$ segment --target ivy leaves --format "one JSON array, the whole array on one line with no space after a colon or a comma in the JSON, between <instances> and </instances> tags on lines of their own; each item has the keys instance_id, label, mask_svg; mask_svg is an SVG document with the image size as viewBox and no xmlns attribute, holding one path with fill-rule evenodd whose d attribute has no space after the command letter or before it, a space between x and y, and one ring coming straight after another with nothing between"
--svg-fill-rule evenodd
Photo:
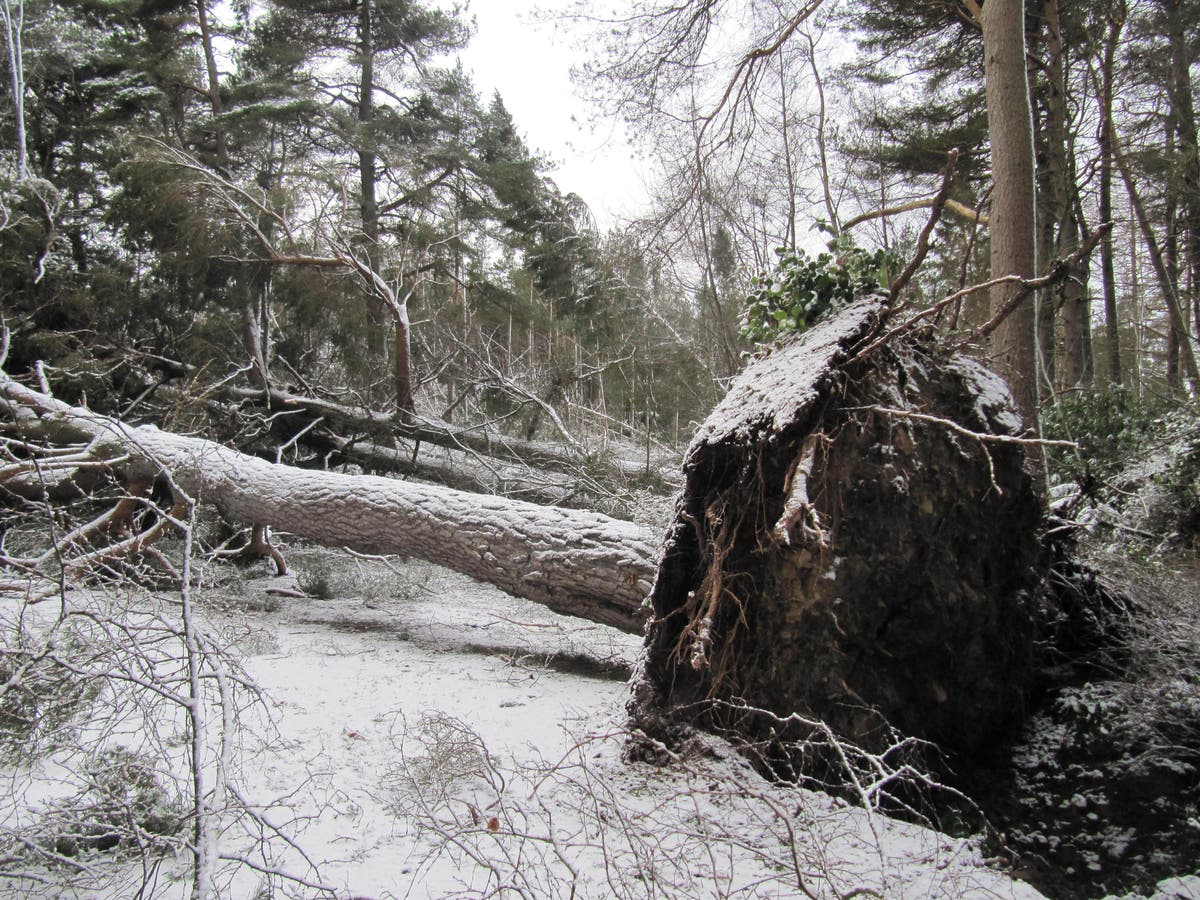
<instances>
[{"instance_id":1,"label":"ivy leaves","mask_svg":"<svg viewBox=\"0 0 1200 900\"><path fill-rule=\"evenodd\" d=\"M740 332L743 338L760 345L774 343L787 336L805 332L819 321L846 308L859 297L877 290L890 282L901 261L896 253L882 249L871 251L855 246L849 236L841 235L829 243L829 251L812 256L803 250L778 249L779 263L774 272L754 278Z\"/></svg>"}]
</instances>

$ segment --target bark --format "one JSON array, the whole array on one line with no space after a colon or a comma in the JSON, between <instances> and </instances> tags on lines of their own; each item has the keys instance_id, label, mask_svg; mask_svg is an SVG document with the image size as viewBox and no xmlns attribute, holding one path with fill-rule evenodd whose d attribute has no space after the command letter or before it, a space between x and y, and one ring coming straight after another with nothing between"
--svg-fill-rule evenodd
<instances>
[{"instance_id":1,"label":"bark","mask_svg":"<svg viewBox=\"0 0 1200 900\"><path fill-rule=\"evenodd\" d=\"M1177 140L1178 165L1185 225L1185 258L1193 290L1200 296L1200 142L1196 120L1191 71L1194 55L1189 46L1189 36L1185 33L1183 0L1164 0L1167 16L1167 35L1171 50L1171 70L1168 94ZM1197 297L1193 296L1193 304L1183 303L1185 308L1196 303Z\"/></svg>"},{"instance_id":2,"label":"bark","mask_svg":"<svg viewBox=\"0 0 1200 900\"><path fill-rule=\"evenodd\" d=\"M894 342L882 353L863 355L882 304L866 300L807 333L800 341L750 365L696 435L685 458L685 479L651 598L654 612L630 711L648 733L669 739L680 724L732 729L747 737L775 740L776 718L759 731L745 706L824 720L840 737L878 749L893 742L887 725L955 751L975 752L1005 735L1020 721L1034 670L1035 590L1042 582L1041 507L1019 442L987 439L1019 433L1021 426L1001 381L971 359L944 355L913 338Z\"/></svg>"},{"instance_id":3,"label":"bark","mask_svg":"<svg viewBox=\"0 0 1200 900\"><path fill-rule=\"evenodd\" d=\"M359 7L358 40L359 83L358 88L356 149L358 154L360 192L359 201L362 232L368 267L373 271L378 271L379 211L377 196L377 155L374 149L375 138L372 129L375 117L374 98L374 0L362 0ZM369 349L382 359L387 353L385 301L369 290L367 300Z\"/></svg>"},{"instance_id":4,"label":"bark","mask_svg":"<svg viewBox=\"0 0 1200 900\"><path fill-rule=\"evenodd\" d=\"M267 355L258 307L248 298L242 307L242 327L241 331L243 346L249 360L250 368L248 374L249 380L260 389L269 392L271 385Z\"/></svg>"},{"instance_id":5,"label":"bark","mask_svg":"<svg viewBox=\"0 0 1200 900\"><path fill-rule=\"evenodd\" d=\"M406 298L403 302L393 313L394 323L393 368L394 385L396 396L396 408L404 418L410 418L415 412L415 405L411 372L411 328Z\"/></svg>"},{"instance_id":6,"label":"bark","mask_svg":"<svg viewBox=\"0 0 1200 900\"><path fill-rule=\"evenodd\" d=\"M1101 225L1113 221L1113 202L1112 197L1115 123L1113 117L1116 55L1125 21L1123 1L1118 11L1110 13L1108 34L1104 46L1100 88L1101 120L1098 138L1100 158L1099 173L1099 213ZM1104 236L1101 246L1101 266L1107 342L1106 347L1106 371L1108 383L1116 388L1124 382L1120 352L1120 328L1117 301L1113 237L1111 231Z\"/></svg>"},{"instance_id":7,"label":"bark","mask_svg":"<svg viewBox=\"0 0 1200 900\"><path fill-rule=\"evenodd\" d=\"M1014 274L1029 279L1036 271L1034 143L1027 73L1023 2L1019 0L988 0L980 14L985 52L985 78L993 185L991 221L991 271L993 279ZM993 357L1002 376L1008 381L1022 417L1030 424L1036 422L1037 400L1034 305L1024 301L993 334ZM1020 287L1002 284L991 291L992 314L1003 308Z\"/></svg>"},{"instance_id":8,"label":"bark","mask_svg":"<svg viewBox=\"0 0 1200 900\"><path fill-rule=\"evenodd\" d=\"M211 111L215 121L213 126L216 156L219 165L224 172L228 170L229 162L223 125L218 121L223 111L223 104L220 93L219 74L216 62L212 36L208 15L208 0L195 0L196 4L197 20L200 30L207 84L207 93Z\"/></svg>"},{"instance_id":9,"label":"bark","mask_svg":"<svg viewBox=\"0 0 1200 900\"><path fill-rule=\"evenodd\" d=\"M1049 189L1048 217L1043 227L1049 238L1047 252L1040 255L1043 260L1070 258L1078 248L1081 240L1081 221L1077 201L1074 158L1069 132L1065 51L1058 0L1044 0L1043 19L1045 26L1048 74L1046 179ZM1063 329L1062 361L1056 370L1061 386L1067 390L1090 385L1092 369L1091 355L1090 305L1086 291L1087 265L1085 260L1078 270L1058 284L1054 292L1048 292L1043 302L1060 312ZM1045 324L1038 334L1052 338L1054 318L1049 318L1050 335L1045 335ZM1049 384L1054 382L1054 371L1048 366Z\"/></svg>"},{"instance_id":10,"label":"bark","mask_svg":"<svg viewBox=\"0 0 1200 900\"><path fill-rule=\"evenodd\" d=\"M4 0L0 7L0 15L4 23L11 93L13 101L16 149L16 176L18 181L24 181L28 175L28 157L24 95L25 91L24 52L23 44L25 11L24 0Z\"/></svg>"},{"instance_id":11,"label":"bark","mask_svg":"<svg viewBox=\"0 0 1200 900\"><path fill-rule=\"evenodd\" d=\"M1058 288L1060 306L1062 313L1064 340L1061 373L1061 384L1066 389L1085 388L1091 386L1093 372L1090 323L1091 307L1086 288L1089 274L1087 262L1081 263L1080 268L1063 281ZM1080 245L1080 231L1078 219L1074 211L1069 211L1060 237L1059 258L1071 257Z\"/></svg>"},{"instance_id":12,"label":"bark","mask_svg":"<svg viewBox=\"0 0 1200 900\"><path fill-rule=\"evenodd\" d=\"M330 546L345 546L362 552L416 556L469 575L559 612L637 632L643 628L646 614L642 604L655 571L656 539L640 526L585 511L556 508L372 476L353 476L272 464L201 439L164 432L152 426L133 427L25 388L0 373L0 395L18 430L58 442L87 442L95 455L115 461L129 478L153 478L165 473L191 497L214 506L228 519L252 526L265 526Z\"/></svg>"}]
</instances>

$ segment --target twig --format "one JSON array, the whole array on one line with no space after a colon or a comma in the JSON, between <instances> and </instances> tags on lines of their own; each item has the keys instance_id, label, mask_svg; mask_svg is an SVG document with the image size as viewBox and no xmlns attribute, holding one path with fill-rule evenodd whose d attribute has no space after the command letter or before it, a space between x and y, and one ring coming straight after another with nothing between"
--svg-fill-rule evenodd
<instances>
[{"instance_id":1,"label":"twig","mask_svg":"<svg viewBox=\"0 0 1200 900\"><path fill-rule=\"evenodd\" d=\"M1012 444L1025 446L1060 447L1078 450L1080 445L1071 441L1036 438L1025 438L1009 435L984 433L973 431L949 419L918 412L890 408L873 405L853 408L857 410L873 412L893 417L913 419L939 425L964 436L982 442Z\"/></svg>"},{"instance_id":2,"label":"twig","mask_svg":"<svg viewBox=\"0 0 1200 900\"><path fill-rule=\"evenodd\" d=\"M1088 258L1100 241L1112 229L1114 222L1101 224L1070 256L1055 261L1048 273L1037 278L1027 279L1012 275L992 280L991 285L1003 283L1016 283L1021 287L995 314L991 319L953 349L957 350L988 336L1034 291L1060 283L1072 275L1082 261Z\"/></svg>"},{"instance_id":3,"label":"twig","mask_svg":"<svg viewBox=\"0 0 1200 900\"><path fill-rule=\"evenodd\" d=\"M964 288L944 298L928 308L920 311L884 332L868 344L855 352L853 360L865 357L880 347L913 330L922 323L937 316L947 307L973 294L989 290L998 285L1015 283L1023 286L990 321L950 349L958 351L988 335L1027 297L1034 291L1054 285L1066 279L1082 260L1088 257L1106 233L1112 229L1114 222L1101 224L1069 257L1056 260L1047 274L1029 279L1016 275L1003 276Z\"/></svg>"}]
</instances>

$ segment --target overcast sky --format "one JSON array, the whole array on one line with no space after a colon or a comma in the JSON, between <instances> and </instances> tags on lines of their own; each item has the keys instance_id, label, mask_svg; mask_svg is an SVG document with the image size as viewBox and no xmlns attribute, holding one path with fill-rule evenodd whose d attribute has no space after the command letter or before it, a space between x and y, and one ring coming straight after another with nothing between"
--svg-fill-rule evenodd
<instances>
[{"instance_id":1,"label":"overcast sky","mask_svg":"<svg viewBox=\"0 0 1200 900\"><path fill-rule=\"evenodd\" d=\"M574 92L569 73L572 65L583 61L567 36L549 25L535 23L531 15L533 0L472 0L468 11L477 21L477 32L470 46L460 54L464 65L470 71L485 101L498 89L528 145L551 159L556 165L551 174L563 192L576 192L588 203L602 228L609 227L624 214L635 212L644 195L640 168L618 124L589 125L592 110ZM563 8L565 0L541 0L538 6Z\"/></svg>"}]
</instances>

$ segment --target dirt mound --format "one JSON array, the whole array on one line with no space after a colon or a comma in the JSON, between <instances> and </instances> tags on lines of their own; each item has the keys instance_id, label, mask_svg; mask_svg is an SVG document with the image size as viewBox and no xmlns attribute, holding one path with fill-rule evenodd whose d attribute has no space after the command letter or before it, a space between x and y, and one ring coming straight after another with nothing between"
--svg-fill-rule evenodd
<instances>
[{"instance_id":1,"label":"dirt mound","mask_svg":"<svg viewBox=\"0 0 1200 900\"><path fill-rule=\"evenodd\" d=\"M989 745L1019 726L1035 671L1036 596L1046 568L1039 535L1042 511L1019 445L974 436L1011 436L1021 427L1001 382L970 358L942 354L912 337L861 359L854 354L872 332L880 306L870 299L810 331L797 342L748 367L693 441L685 460L685 482L652 598L655 616L632 712L651 730L664 721L720 718L710 700L736 700L784 717L794 712L821 719L841 737L868 747L886 746L894 729L967 753Z\"/></svg>"}]
</instances>

